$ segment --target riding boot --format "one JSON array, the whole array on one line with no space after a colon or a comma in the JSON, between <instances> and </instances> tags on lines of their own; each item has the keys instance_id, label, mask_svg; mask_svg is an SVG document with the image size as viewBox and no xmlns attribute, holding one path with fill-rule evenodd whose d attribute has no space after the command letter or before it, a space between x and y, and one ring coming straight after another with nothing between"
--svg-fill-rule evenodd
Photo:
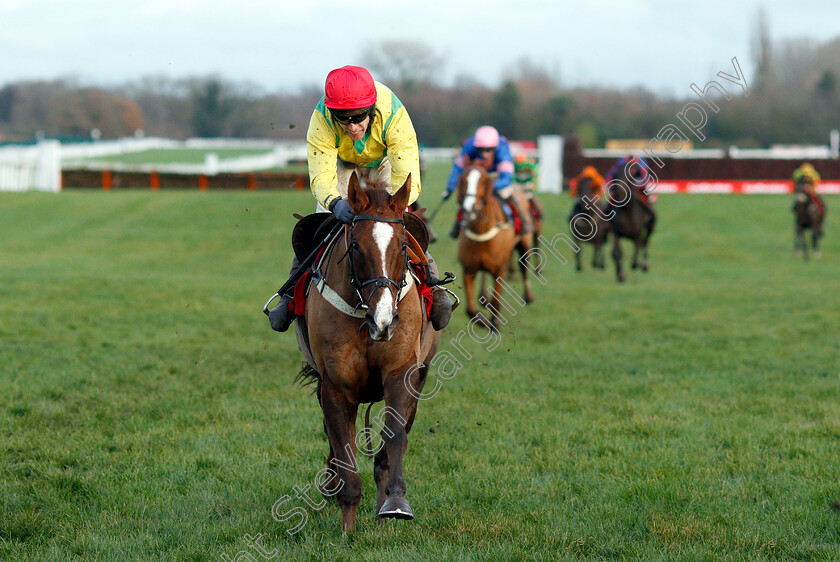
<instances>
[{"instance_id":1,"label":"riding boot","mask_svg":"<svg viewBox=\"0 0 840 562\"><path fill-rule=\"evenodd\" d=\"M435 287L432 289L433 301L430 312L430 320L434 329L440 331L447 326L451 318L452 311L457 307L457 303L453 301L446 290L440 287Z\"/></svg>"},{"instance_id":2,"label":"riding boot","mask_svg":"<svg viewBox=\"0 0 840 562\"><path fill-rule=\"evenodd\" d=\"M428 263L426 270L426 276L427 282L432 288L433 301L429 316L432 325L435 330L440 331L447 326L451 318L452 311L456 309L459 303L457 299L453 301L448 290L440 286L436 286L440 281L437 277L438 270L434 258L427 252L425 253Z\"/></svg>"},{"instance_id":3,"label":"riding boot","mask_svg":"<svg viewBox=\"0 0 840 562\"><path fill-rule=\"evenodd\" d=\"M450 235L451 238L456 239L459 237L461 228L461 221L456 219L451 230Z\"/></svg>"},{"instance_id":4,"label":"riding boot","mask_svg":"<svg viewBox=\"0 0 840 562\"><path fill-rule=\"evenodd\" d=\"M284 332L288 330L296 316L289 311L289 306L293 297L293 288L292 291L282 295L276 306L269 311L269 319L272 329L279 332ZM294 256L290 273L294 273L300 266L300 262L296 256Z\"/></svg>"},{"instance_id":5,"label":"riding boot","mask_svg":"<svg viewBox=\"0 0 840 562\"><path fill-rule=\"evenodd\" d=\"M514 208L516 213L520 220L521 226L521 234L527 234L533 231L531 220L528 220L526 215L523 212L515 196L511 196L503 201L510 204Z\"/></svg>"}]
</instances>

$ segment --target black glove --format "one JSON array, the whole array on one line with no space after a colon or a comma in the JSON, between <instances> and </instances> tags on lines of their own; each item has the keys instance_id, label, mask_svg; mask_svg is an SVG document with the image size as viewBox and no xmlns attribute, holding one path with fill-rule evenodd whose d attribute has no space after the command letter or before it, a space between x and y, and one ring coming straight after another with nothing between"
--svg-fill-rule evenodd
<instances>
[{"instance_id":1,"label":"black glove","mask_svg":"<svg viewBox=\"0 0 840 562\"><path fill-rule=\"evenodd\" d=\"M444 191L443 195L442 196L443 201L445 201L449 199L454 191L455 190L451 191Z\"/></svg>"},{"instance_id":2,"label":"black glove","mask_svg":"<svg viewBox=\"0 0 840 562\"><path fill-rule=\"evenodd\" d=\"M342 222L346 224L352 224L355 214L355 213L349 203L340 197L333 200L329 205L329 210Z\"/></svg>"}]
</instances>

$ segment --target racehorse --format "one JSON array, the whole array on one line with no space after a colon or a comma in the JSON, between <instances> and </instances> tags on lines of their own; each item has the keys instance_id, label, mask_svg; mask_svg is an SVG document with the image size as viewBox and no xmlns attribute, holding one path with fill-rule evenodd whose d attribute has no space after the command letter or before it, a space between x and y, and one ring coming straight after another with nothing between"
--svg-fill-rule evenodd
<instances>
[{"instance_id":1,"label":"racehorse","mask_svg":"<svg viewBox=\"0 0 840 562\"><path fill-rule=\"evenodd\" d=\"M633 166L640 166L636 160L628 160L616 173L613 181L606 186L608 193L609 211L614 212L610 220L611 229L614 237L612 254L615 262L617 280L621 283L626 280L626 274L623 268L622 261L623 256L621 248L620 239L625 238L632 240L634 244L634 251L632 265L633 269L641 268L645 273L649 269L647 248L650 236L653 232L656 220L654 212L642 202L640 190L646 188L631 174ZM639 260L640 251L642 255L641 264Z\"/></svg>"},{"instance_id":2,"label":"racehorse","mask_svg":"<svg viewBox=\"0 0 840 562\"><path fill-rule=\"evenodd\" d=\"M592 177L582 177L577 184L577 198L569 216L570 226L577 239L593 244L594 248L592 263L592 268L605 269L605 263L603 247L607 240L612 226L606 218L606 206L603 202L603 197L597 194L592 185ZM582 271L581 252L575 252L576 271ZM581 218L575 219L577 215L582 213L587 216L589 220ZM596 204L602 213L597 213L591 208ZM584 202L584 197L589 198Z\"/></svg>"},{"instance_id":3,"label":"racehorse","mask_svg":"<svg viewBox=\"0 0 840 562\"><path fill-rule=\"evenodd\" d=\"M459 234L458 258L463 267L468 317L472 319L478 314L475 298L475 279L478 272L482 271L492 275L494 288L488 307L492 314L491 324L488 328L495 329L498 324L499 299L503 290L503 283L508 263L515 248L522 255L529 251L533 244L533 233L518 234L506 218L501 201L494 193L493 185L497 175L488 173L484 166L472 163L467 159L457 184L458 196L466 224ZM534 298L525 264L520 261L519 265L525 289L523 298L526 303L533 302ZM515 193L521 209L529 208L524 194L520 191ZM520 219L527 220L527 216Z\"/></svg>"},{"instance_id":4,"label":"racehorse","mask_svg":"<svg viewBox=\"0 0 840 562\"><path fill-rule=\"evenodd\" d=\"M403 476L403 460L407 445L407 436L414 422L418 400L427 376L428 367L439 345L440 335L426 318L416 279L408 269L411 248L407 228L414 216L406 213L411 176L393 196L389 194L390 180L373 178L368 170L359 169L350 176L347 199L356 214L352 225L342 228L314 266L303 316L296 324L299 346L308 364L300 374L301 379L317 382L316 392L323 414L323 424L330 445L326 471L318 484L324 497L335 497L340 508L344 533L353 531L362 489L362 481L356 460L357 437L355 425L359 404L385 401L382 441L374 457L374 477L377 488L377 518L413 519L414 515L406 498L406 486ZM368 448L372 434L368 422L359 442L359 447Z\"/></svg>"},{"instance_id":5,"label":"racehorse","mask_svg":"<svg viewBox=\"0 0 840 562\"><path fill-rule=\"evenodd\" d=\"M823 224L825 213L825 205L823 201L818 202L806 192L804 183L800 182L794 187L795 199L793 210L795 217L795 235L794 248L797 255L801 253L806 261L809 256L807 242L805 236L805 229L811 229L811 234L814 257L818 259L821 255L819 248L819 241L823 234Z\"/></svg>"}]
</instances>

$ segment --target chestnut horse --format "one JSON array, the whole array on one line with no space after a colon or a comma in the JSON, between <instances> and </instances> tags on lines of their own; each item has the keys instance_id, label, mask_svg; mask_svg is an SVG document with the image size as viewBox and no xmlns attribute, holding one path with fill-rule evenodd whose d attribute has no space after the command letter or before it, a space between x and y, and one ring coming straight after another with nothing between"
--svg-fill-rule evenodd
<instances>
[{"instance_id":1,"label":"chestnut horse","mask_svg":"<svg viewBox=\"0 0 840 562\"><path fill-rule=\"evenodd\" d=\"M819 241L823 234L823 224L825 213L825 204L821 200L818 204L805 190L805 184L799 183L794 187L795 199L793 210L795 217L795 240L794 248L797 255L802 254L805 260L809 258L808 247L805 236L805 229L811 229L813 252L815 258L820 258L821 254L819 247Z\"/></svg>"},{"instance_id":2,"label":"chestnut horse","mask_svg":"<svg viewBox=\"0 0 840 562\"><path fill-rule=\"evenodd\" d=\"M359 404L385 400L382 442L374 457L374 477L377 488L377 518L413 519L413 513L407 500L403 469L408 434L414 421L419 396L425 381L429 365L439 345L440 335L426 318L415 279L408 269L409 241L404 217L409 197L411 176L395 194L390 195L390 180L372 178L369 170L359 169L350 176L347 199L356 214L352 226L345 226L314 267L310 290L305 302L304 325L297 324L299 346L309 365L300 373L317 381L317 393L330 446L326 471L318 484L324 497L335 497L340 508L344 533L353 531L362 490L362 481L356 460L357 436L355 425ZM366 426L358 445L366 449L372 432Z\"/></svg>"},{"instance_id":3,"label":"chestnut horse","mask_svg":"<svg viewBox=\"0 0 840 562\"><path fill-rule=\"evenodd\" d=\"M570 228L576 239L593 244L594 248L592 263L592 267L598 269L605 269L605 261L603 247L607 241L611 228L606 211L606 205L602 204L603 198L592 188L592 177L582 177L577 184L577 198L569 216ZM581 252L575 252L576 271L582 271ZM582 214L589 218L574 218ZM591 207L598 205L599 213Z\"/></svg>"},{"instance_id":4,"label":"chestnut horse","mask_svg":"<svg viewBox=\"0 0 840 562\"><path fill-rule=\"evenodd\" d=\"M508 262L516 248L522 255L533 247L533 233L521 235L515 233L513 226L506 219L500 199L495 196L493 186L497 175L488 173L484 166L467 161L457 183L458 197L466 224L459 234L458 257L463 267L468 316L472 319L478 314L475 298L475 277L480 270L486 272L494 278L494 290L489 301L490 309L493 315L491 329L498 325L499 298L503 290L502 282L506 273ZM525 288L524 301L529 304L534 298L525 264L519 263ZM529 209L523 193L516 192L521 209Z\"/></svg>"}]
</instances>

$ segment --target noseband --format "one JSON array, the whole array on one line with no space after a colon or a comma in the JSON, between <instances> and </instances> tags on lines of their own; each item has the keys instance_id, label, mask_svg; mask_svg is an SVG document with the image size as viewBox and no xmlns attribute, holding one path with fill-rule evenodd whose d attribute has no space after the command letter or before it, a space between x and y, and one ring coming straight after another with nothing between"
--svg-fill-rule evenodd
<instances>
[{"instance_id":1,"label":"noseband","mask_svg":"<svg viewBox=\"0 0 840 562\"><path fill-rule=\"evenodd\" d=\"M338 262L348 257L350 277L351 284L360 300L356 308L369 309L368 302L379 289L388 288L392 292L395 302L398 302L400 292L406 285L406 277L409 265L408 246L407 241L403 242L402 251L404 258L404 264L402 270L402 277L398 283L387 277L377 277L361 282L359 281L356 270L354 255L360 252L358 241L353 238L353 231L356 223L360 221L368 221L399 224L405 225L404 218L389 218L359 215L354 218L350 230L350 241L346 252ZM369 285L375 285L367 302L362 295L362 290Z\"/></svg>"}]
</instances>

